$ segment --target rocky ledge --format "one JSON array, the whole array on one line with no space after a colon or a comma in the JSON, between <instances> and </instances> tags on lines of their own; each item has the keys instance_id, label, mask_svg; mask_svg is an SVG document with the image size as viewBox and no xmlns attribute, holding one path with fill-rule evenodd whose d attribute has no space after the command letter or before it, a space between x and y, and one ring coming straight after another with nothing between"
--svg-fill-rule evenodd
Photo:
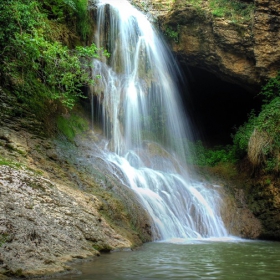
<instances>
[{"instance_id":1,"label":"rocky ledge","mask_svg":"<svg viewBox=\"0 0 280 280\"><path fill-rule=\"evenodd\" d=\"M208 71L215 74L218 77L226 81L237 84L249 91L254 92L258 91L260 87L268 78L276 76L277 72L280 68L280 53L279 49L280 41L280 2L277 0L255 0L239 1L253 4L250 19L243 20L242 18L236 20L229 17L218 16L214 14L213 10L210 6L210 0L196 1L177 0L173 1L146 0L142 1L136 0L131 1L140 8L157 19L160 29L165 33L173 51L180 62L188 66L194 66Z\"/></svg>"},{"instance_id":2,"label":"rocky ledge","mask_svg":"<svg viewBox=\"0 0 280 280\"><path fill-rule=\"evenodd\" d=\"M8 166L0 166L0 263L0 272L10 275L17 276L45 275L68 270L66 262L76 258L84 258L100 254L96 249L101 248L109 250L128 248L132 246L131 242L114 231L111 227L97 211L102 205L94 195L83 193L60 184L55 184L40 175L34 176L31 172L14 169Z\"/></svg>"}]
</instances>

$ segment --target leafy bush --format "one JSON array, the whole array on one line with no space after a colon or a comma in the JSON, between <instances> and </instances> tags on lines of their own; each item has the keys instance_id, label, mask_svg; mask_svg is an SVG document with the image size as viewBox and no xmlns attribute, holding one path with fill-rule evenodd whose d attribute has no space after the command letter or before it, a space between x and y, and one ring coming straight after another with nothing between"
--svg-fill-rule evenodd
<instances>
[{"instance_id":1,"label":"leafy bush","mask_svg":"<svg viewBox=\"0 0 280 280\"><path fill-rule=\"evenodd\" d=\"M89 24L90 20L89 15L87 11L88 0L46 0L42 1L42 10L48 15L48 19L57 21L62 23L66 22L70 29L75 30L80 36L84 41L90 33L90 26Z\"/></svg>"},{"instance_id":2,"label":"leafy bush","mask_svg":"<svg viewBox=\"0 0 280 280\"><path fill-rule=\"evenodd\" d=\"M80 57L89 49L93 50L88 52L89 56L96 56L96 48L94 45L90 47L84 47L82 51L78 49L74 51L70 50L59 42L51 42L45 39L35 28L31 34L26 33L16 34L13 43L14 55L5 56L3 62L5 71L16 88L16 92L20 92L24 101L28 102L28 100L34 93L31 89L35 87L37 94L41 92L42 97L54 100L59 100L62 104L71 109L74 105L77 97L82 97L81 88L83 86L92 83L91 78L86 70L82 66L80 62ZM37 88L42 86L41 91ZM39 85L35 86L36 82Z\"/></svg>"},{"instance_id":3,"label":"leafy bush","mask_svg":"<svg viewBox=\"0 0 280 280\"><path fill-rule=\"evenodd\" d=\"M188 158L188 163L191 164L201 166L214 166L218 164L219 163L231 162L232 163L236 161L235 155L231 145L225 146L217 146L213 148L207 148L203 145L201 141L197 141L196 143L190 142L188 144L190 152L190 154Z\"/></svg>"},{"instance_id":4,"label":"leafy bush","mask_svg":"<svg viewBox=\"0 0 280 280\"><path fill-rule=\"evenodd\" d=\"M94 83L90 77L89 62L92 57L97 57L97 49L94 44L88 47L84 47L80 46L75 49L71 49L65 43L63 36L69 35L72 38L78 38L79 32L84 34L80 36L86 36L85 30L81 31L87 24L83 21L88 18L87 7L87 1L83 0L46 0L42 1L16 0L8 0L0 4L0 11L1 15L0 20L1 27L0 32L0 79L4 87L9 87L10 91L16 94L19 100L24 104L32 109L37 115L46 110L54 111L56 107L63 107L67 109L72 109L77 99L83 96L82 91L82 87ZM46 105L53 107L46 109ZM74 34L70 35L74 28Z\"/></svg>"},{"instance_id":5,"label":"leafy bush","mask_svg":"<svg viewBox=\"0 0 280 280\"><path fill-rule=\"evenodd\" d=\"M242 158L247 154L248 150L248 143L256 125L256 115L254 111L255 110L252 110L248 117L248 121L239 127L234 135L232 135L233 139L233 148L237 158Z\"/></svg>"},{"instance_id":6,"label":"leafy bush","mask_svg":"<svg viewBox=\"0 0 280 280\"><path fill-rule=\"evenodd\" d=\"M280 83L280 71L275 78L270 79L266 85L262 89L260 94L264 96L264 102L260 114L251 113L248 122L241 126L233 137L235 153L240 157L241 157L247 154L251 162L254 166L263 167L268 171L279 171L280 157Z\"/></svg>"},{"instance_id":7,"label":"leafy bush","mask_svg":"<svg viewBox=\"0 0 280 280\"><path fill-rule=\"evenodd\" d=\"M264 96L264 103L268 103L274 99L280 96L280 71L279 71L276 77L272 78L268 81L266 85L264 85L260 93L260 94Z\"/></svg>"},{"instance_id":8,"label":"leafy bush","mask_svg":"<svg viewBox=\"0 0 280 280\"><path fill-rule=\"evenodd\" d=\"M164 32L167 37L171 38L174 42L178 43L179 41L179 27L180 29L179 25L177 25L177 29L175 30L173 30L173 28L168 26L166 27Z\"/></svg>"}]
</instances>

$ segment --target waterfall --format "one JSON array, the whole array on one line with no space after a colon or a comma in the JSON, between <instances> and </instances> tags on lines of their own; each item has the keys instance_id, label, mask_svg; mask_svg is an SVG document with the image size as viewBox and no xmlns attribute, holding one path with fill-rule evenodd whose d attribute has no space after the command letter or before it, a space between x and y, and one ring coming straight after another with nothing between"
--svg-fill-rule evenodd
<instances>
[{"instance_id":1,"label":"waterfall","mask_svg":"<svg viewBox=\"0 0 280 280\"><path fill-rule=\"evenodd\" d=\"M97 4L97 28L95 40L98 47L105 47L111 55L109 58L97 59L93 60L93 76L100 76L95 88L104 130L109 142L106 150L103 154L106 161L119 171L116 175L123 184L134 190L143 206L148 212L152 220L153 239L162 240L174 238L195 238L218 237L227 236L226 231L219 213L219 194L214 188L207 188L202 184L191 179L185 163L188 155L187 139L191 136L187 122L187 118L183 112L179 96L177 78L180 74L177 64L153 27L144 14L139 11L126 0L100 0Z\"/></svg>"}]
</instances>

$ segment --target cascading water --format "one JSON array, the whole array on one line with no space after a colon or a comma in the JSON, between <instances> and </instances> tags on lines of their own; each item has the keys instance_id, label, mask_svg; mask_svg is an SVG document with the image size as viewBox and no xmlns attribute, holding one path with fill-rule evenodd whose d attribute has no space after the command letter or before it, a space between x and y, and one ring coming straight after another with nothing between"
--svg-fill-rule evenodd
<instances>
[{"instance_id":1,"label":"cascading water","mask_svg":"<svg viewBox=\"0 0 280 280\"><path fill-rule=\"evenodd\" d=\"M119 170L122 175L118 175L120 181L136 192L143 206L149 213L152 219L153 239L217 237L228 235L219 214L219 196L215 189L207 188L202 184L191 180L184 163L188 152L186 143L186 139L189 134L186 124L186 120L179 105L178 92L176 84L176 78L179 74L178 67L145 15L140 12L127 1L123 0L100 0L97 4L97 30L95 39L98 47L104 46L111 54L110 58L102 60L93 60L93 76L101 75L94 92L98 95L98 102L101 107L104 130L110 141L107 149L104 153L104 160Z\"/></svg>"}]
</instances>

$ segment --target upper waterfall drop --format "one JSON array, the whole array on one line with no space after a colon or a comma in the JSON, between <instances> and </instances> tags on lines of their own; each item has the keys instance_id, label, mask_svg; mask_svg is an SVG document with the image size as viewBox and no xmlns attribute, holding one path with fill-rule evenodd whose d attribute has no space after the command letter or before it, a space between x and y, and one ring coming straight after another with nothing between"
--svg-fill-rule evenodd
<instances>
[{"instance_id":1,"label":"upper waterfall drop","mask_svg":"<svg viewBox=\"0 0 280 280\"><path fill-rule=\"evenodd\" d=\"M180 155L186 155L186 146L185 142L187 133L187 119L182 116L182 109L177 99L179 98L178 89L175 81L179 73L174 60L157 35L147 18L127 1L101 0L98 5L96 42L99 47L105 46L112 56L106 61L111 69L107 69L96 60L94 68L101 70L103 79L101 83L103 91L107 93L103 101L103 112L106 122L105 126L109 135L111 135L113 150L120 154L132 148L141 147L144 139L159 141Z\"/></svg>"},{"instance_id":2,"label":"upper waterfall drop","mask_svg":"<svg viewBox=\"0 0 280 280\"><path fill-rule=\"evenodd\" d=\"M188 152L187 140L190 136L186 117L180 105L179 91L177 85L177 78L180 74L177 64L168 50L144 14L132 6L128 1L100 0L97 4L97 29L95 37L95 41L98 47L104 46L111 54L110 58L101 60L95 59L93 63L93 76L101 75L95 89L101 110L105 134L110 139L109 150L104 152L104 159L112 166L112 170L117 168L120 172L114 173L121 182L135 191L144 208L148 211L151 217L154 239L217 237L227 236L226 231L219 213L219 196L215 189L207 189L203 184L191 181L185 165Z\"/></svg>"}]
</instances>

